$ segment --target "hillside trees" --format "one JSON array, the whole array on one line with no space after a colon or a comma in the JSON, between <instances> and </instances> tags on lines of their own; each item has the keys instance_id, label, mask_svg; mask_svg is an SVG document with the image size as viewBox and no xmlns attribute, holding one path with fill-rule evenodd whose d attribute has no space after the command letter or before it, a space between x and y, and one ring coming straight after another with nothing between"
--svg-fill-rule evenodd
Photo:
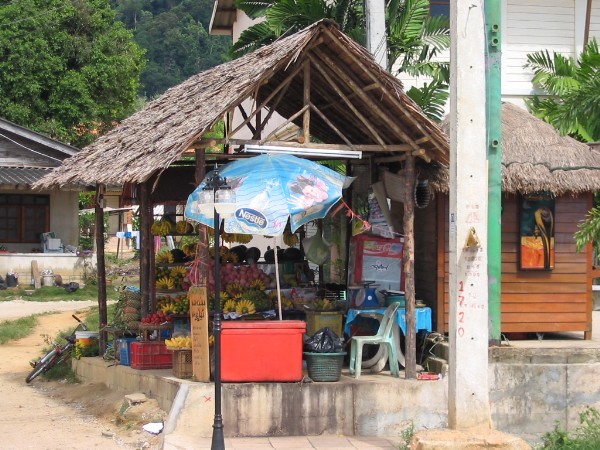
<instances>
[{"instance_id":1,"label":"hillside trees","mask_svg":"<svg viewBox=\"0 0 600 450\"><path fill-rule=\"evenodd\" d=\"M178 84L191 76L228 60L228 51L232 40L225 36L210 36L207 31L213 8L213 2L209 0L166 0L162 1L144 0L112 0L118 18L134 33L134 40L146 50L147 65L142 73L140 94L147 98L153 98L161 94L168 88Z\"/></svg>"},{"instance_id":2,"label":"hillside trees","mask_svg":"<svg viewBox=\"0 0 600 450\"><path fill-rule=\"evenodd\" d=\"M132 34L117 20L107 0L15 0L1 3L0 15L0 116L19 124L47 134L57 139L81 147L92 141L96 135L113 126L113 122L128 116L136 100L140 74L144 64L143 51L132 40Z\"/></svg>"}]
</instances>

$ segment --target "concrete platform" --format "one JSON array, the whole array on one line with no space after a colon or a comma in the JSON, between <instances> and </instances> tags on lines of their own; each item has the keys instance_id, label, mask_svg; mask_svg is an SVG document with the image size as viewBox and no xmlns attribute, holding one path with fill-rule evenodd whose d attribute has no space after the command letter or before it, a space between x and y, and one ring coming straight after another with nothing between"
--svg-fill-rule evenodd
<instances>
[{"instance_id":1,"label":"concrete platform","mask_svg":"<svg viewBox=\"0 0 600 450\"><path fill-rule=\"evenodd\" d=\"M447 426L448 387L446 377L439 380L405 380L403 371L400 378L394 378L386 371L376 374L365 374L356 380L344 368L340 382L315 383L306 378L298 383L224 383L222 407L227 448L332 448L319 446L317 437L338 439L336 448L387 448L389 442L397 446L406 430L443 429ZM530 444L538 444L543 433L553 430L556 422L565 430L573 430L579 424L579 414L587 405L600 409L600 343L595 332L592 340L583 340L583 333L545 334L542 340L512 341L489 349L489 378L491 411L493 428L501 432L524 438ZM73 364L83 382L101 382L124 393L140 392L157 399L162 408L170 412L163 435L165 449L209 448L214 412L214 385L175 378L170 370L135 370L125 366L115 366L99 358L83 358ZM372 445L371 438L381 438L380 447Z\"/></svg>"}]
</instances>

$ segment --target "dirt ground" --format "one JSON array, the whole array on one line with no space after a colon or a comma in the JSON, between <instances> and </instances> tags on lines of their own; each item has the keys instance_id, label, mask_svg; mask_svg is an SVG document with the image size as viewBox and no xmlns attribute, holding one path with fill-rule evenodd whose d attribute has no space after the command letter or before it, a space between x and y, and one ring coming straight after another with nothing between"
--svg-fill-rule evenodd
<instances>
[{"instance_id":1,"label":"dirt ground","mask_svg":"<svg viewBox=\"0 0 600 450\"><path fill-rule=\"evenodd\" d=\"M29 361L38 357L45 345L43 335L56 336L58 331L72 328L77 324L70 315L74 313L83 318L90 307L84 302L30 302L17 300L9 302L0 302L0 321L47 311L61 311L39 317L38 326L31 335L23 339L0 345L0 395L3 413L0 417L0 448L10 450L32 449L41 450L90 449L94 448L111 449L160 449L160 436L149 433L141 429L144 424L166 420L166 412L161 410L155 400L150 399L142 404L130 405L123 396L132 392L114 392L102 385L78 383L70 384L63 381L46 381L40 376L27 385L24 380L30 369Z\"/></svg>"}]
</instances>

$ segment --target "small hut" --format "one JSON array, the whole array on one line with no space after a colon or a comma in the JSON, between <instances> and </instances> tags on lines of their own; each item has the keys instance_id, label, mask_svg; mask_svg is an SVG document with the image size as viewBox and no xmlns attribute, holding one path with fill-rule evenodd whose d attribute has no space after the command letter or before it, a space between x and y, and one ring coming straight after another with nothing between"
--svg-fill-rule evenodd
<instances>
[{"instance_id":1,"label":"small hut","mask_svg":"<svg viewBox=\"0 0 600 450\"><path fill-rule=\"evenodd\" d=\"M574 234L592 206L594 192L600 189L600 152L569 137L562 136L549 124L538 119L526 111L510 103L504 103L502 107L502 238L501 333L541 333L571 331L583 332L586 339L592 338L592 250L590 245L579 253L575 248ZM422 232L416 238L416 248L425 250L417 252L415 264L417 297L435 299L437 331L448 332L449 307L448 300L448 201L447 184L435 201L436 207L417 211L414 227Z\"/></svg>"}]
</instances>

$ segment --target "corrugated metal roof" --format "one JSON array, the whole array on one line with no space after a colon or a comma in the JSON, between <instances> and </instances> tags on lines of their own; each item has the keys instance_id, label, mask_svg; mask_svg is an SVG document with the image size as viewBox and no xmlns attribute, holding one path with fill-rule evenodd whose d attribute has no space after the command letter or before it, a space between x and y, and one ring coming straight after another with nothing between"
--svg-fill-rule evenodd
<instances>
[{"instance_id":1,"label":"corrugated metal roof","mask_svg":"<svg viewBox=\"0 0 600 450\"><path fill-rule=\"evenodd\" d=\"M11 185L27 185L29 186L40 179L45 175L49 173L54 168L13 167L0 167L0 184Z\"/></svg>"}]
</instances>

